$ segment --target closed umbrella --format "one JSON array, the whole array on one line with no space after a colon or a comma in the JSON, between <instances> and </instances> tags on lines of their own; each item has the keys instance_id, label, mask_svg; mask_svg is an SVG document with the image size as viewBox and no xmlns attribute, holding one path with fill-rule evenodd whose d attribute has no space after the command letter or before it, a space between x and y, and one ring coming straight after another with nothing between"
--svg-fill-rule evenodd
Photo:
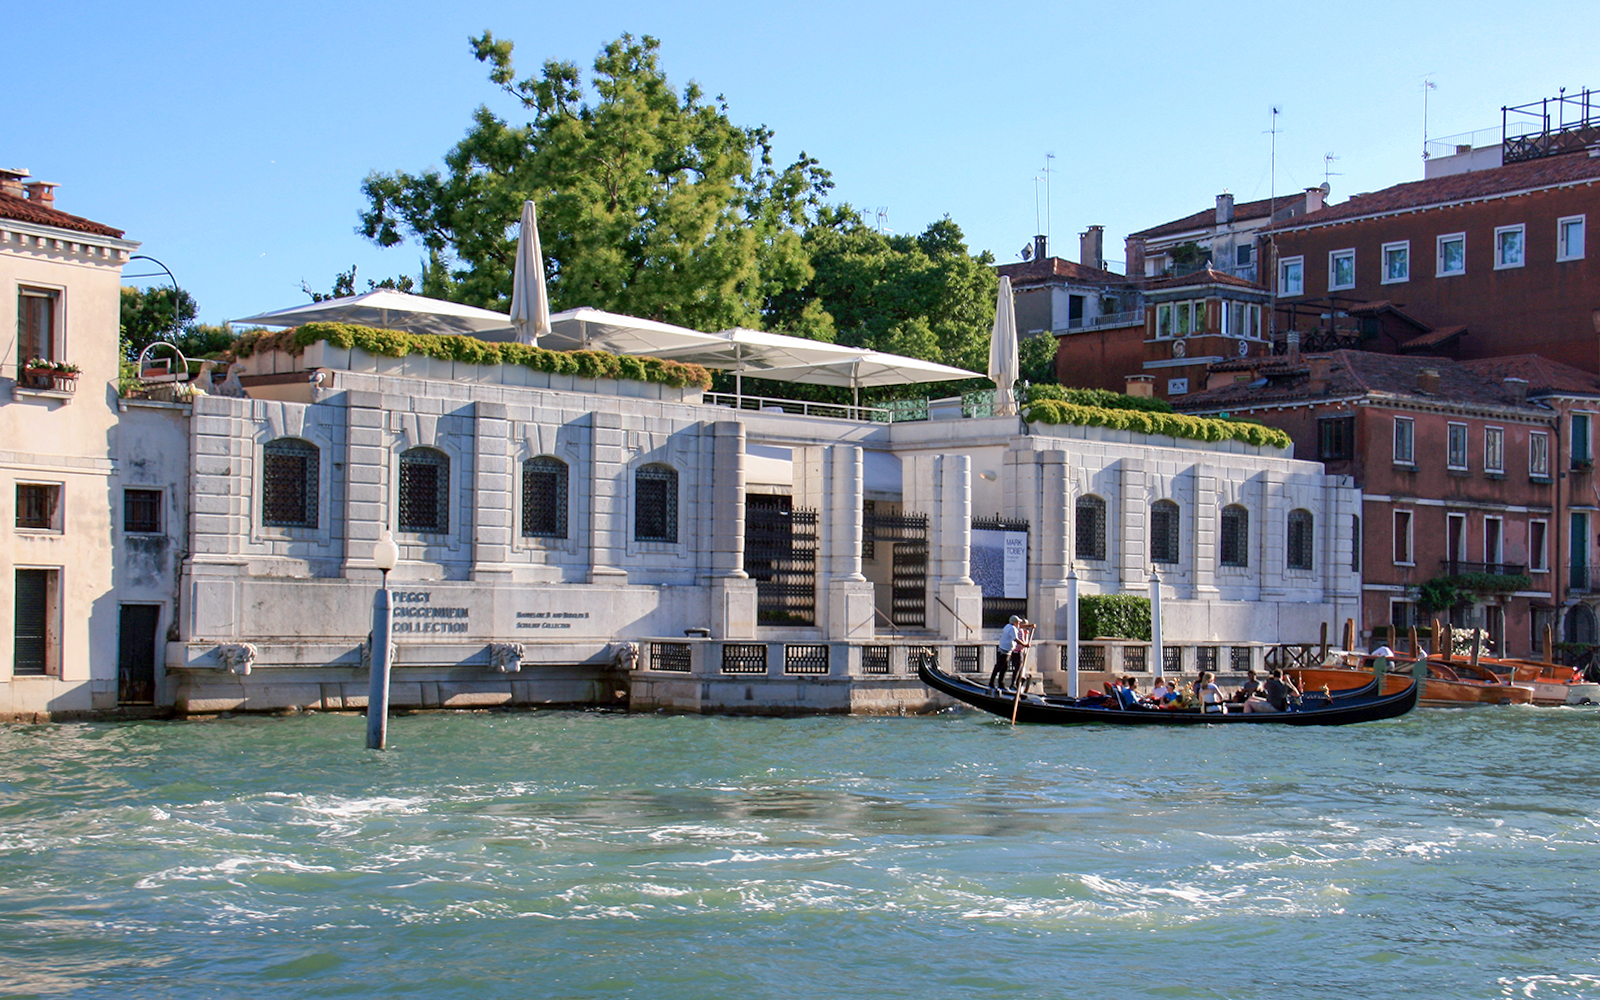
<instances>
[{"instance_id":1,"label":"closed umbrella","mask_svg":"<svg viewBox=\"0 0 1600 1000\"><path fill-rule=\"evenodd\" d=\"M526 200L523 208L514 265L514 279L510 318L517 331L517 342L537 345L541 337L548 336L551 331L549 308L535 206L533 200Z\"/></svg>"},{"instance_id":2,"label":"closed umbrella","mask_svg":"<svg viewBox=\"0 0 1600 1000\"><path fill-rule=\"evenodd\" d=\"M1014 387L1020 376L1019 350L1011 284L1008 276L1000 276L996 313L993 327L987 376L997 384L997 391L994 415L1015 415L1018 411Z\"/></svg>"}]
</instances>

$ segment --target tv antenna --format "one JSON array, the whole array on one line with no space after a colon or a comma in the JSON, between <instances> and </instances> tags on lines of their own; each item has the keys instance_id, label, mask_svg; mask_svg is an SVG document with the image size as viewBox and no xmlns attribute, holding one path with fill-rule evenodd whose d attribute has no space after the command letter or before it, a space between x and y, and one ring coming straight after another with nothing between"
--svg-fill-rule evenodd
<instances>
[{"instance_id":1,"label":"tv antenna","mask_svg":"<svg viewBox=\"0 0 1600 1000\"><path fill-rule=\"evenodd\" d=\"M889 210L887 206L879 206L876 210L875 216L876 220L876 228L881 233L888 231L887 228Z\"/></svg>"},{"instance_id":2,"label":"tv antenna","mask_svg":"<svg viewBox=\"0 0 1600 1000\"><path fill-rule=\"evenodd\" d=\"M1330 177L1341 175L1341 172L1332 171L1330 166L1341 158L1331 151L1324 155L1324 183L1327 184Z\"/></svg>"},{"instance_id":3,"label":"tv antenna","mask_svg":"<svg viewBox=\"0 0 1600 1000\"><path fill-rule=\"evenodd\" d=\"M1052 152L1046 152L1046 164L1044 168L1045 186L1045 224L1046 246L1050 243L1051 229L1051 212L1050 189L1051 183L1050 176L1053 171L1053 161L1056 155Z\"/></svg>"},{"instance_id":4,"label":"tv antenna","mask_svg":"<svg viewBox=\"0 0 1600 1000\"><path fill-rule=\"evenodd\" d=\"M1437 89L1437 86L1431 78L1431 73L1424 77L1422 90L1424 107L1423 124L1423 142L1422 157L1425 161L1429 159L1428 144L1428 96L1430 91Z\"/></svg>"}]
</instances>

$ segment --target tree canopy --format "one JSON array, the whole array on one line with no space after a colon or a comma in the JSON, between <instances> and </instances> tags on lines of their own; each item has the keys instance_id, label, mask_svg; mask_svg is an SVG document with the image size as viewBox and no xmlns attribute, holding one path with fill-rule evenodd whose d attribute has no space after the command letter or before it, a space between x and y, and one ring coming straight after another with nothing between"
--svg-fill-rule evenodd
<instances>
[{"instance_id":1,"label":"tree canopy","mask_svg":"<svg viewBox=\"0 0 1600 1000\"><path fill-rule=\"evenodd\" d=\"M229 347L236 335L227 325L217 326L196 323L197 304L189 292L180 288L160 287L137 288L124 286L121 290L120 318L122 351L126 361L135 361L144 348L156 341L174 343L186 356L195 357L213 354Z\"/></svg>"},{"instance_id":2,"label":"tree canopy","mask_svg":"<svg viewBox=\"0 0 1600 1000\"><path fill-rule=\"evenodd\" d=\"M526 120L516 123L480 105L464 138L444 155L444 170L369 174L362 187L368 202L358 231L384 247L415 238L425 250L422 293L494 309L508 307L521 203L535 200L552 309L586 305L708 330L747 326L886 350L984 371L997 281L990 254L969 254L960 228L947 217L914 236L875 231L850 206L826 204L831 175L804 152L782 169L774 165L772 131L732 123L723 97L708 101L695 83L674 91L659 64L657 39L624 35L603 47L586 79L574 62L546 61L538 72L519 80L512 61L513 44L487 33L470 40L474 56L489 67L489 79L516 100Z\"/></svg>"}]
</instances>

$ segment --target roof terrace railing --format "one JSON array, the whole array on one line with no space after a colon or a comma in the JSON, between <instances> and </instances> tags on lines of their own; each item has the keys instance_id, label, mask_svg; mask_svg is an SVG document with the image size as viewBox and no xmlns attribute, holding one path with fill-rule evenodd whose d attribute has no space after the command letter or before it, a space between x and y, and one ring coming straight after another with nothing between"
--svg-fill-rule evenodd
<instances>
[{"instance_id":1,"label":"roof terrace railing","mask_svg":"<svg viewBox=\"0 0 1600 1000\"><path fill-rule=\"evenodd\" d=\"M1144 307L1135 310L1125 311L1084 318L1069 320L1066 326L1054 328L1053 333L1074 332L1102 327L1129 326L1142 322L1144 317Z\"/></svg>"},{"instance_id":2,"label":"roof terrace railing","mask_svg":"<svg viewBox=\"0 0 1600 1000\"><path fill-rule=\"evenodd\" d=\"M855 405L749 395L707 392L702 395L704 404L737 409L773 413L781 413L879 423L889 423L906 420L908 416L900 415L898 407Z\"/></svg>"}]
</instances>

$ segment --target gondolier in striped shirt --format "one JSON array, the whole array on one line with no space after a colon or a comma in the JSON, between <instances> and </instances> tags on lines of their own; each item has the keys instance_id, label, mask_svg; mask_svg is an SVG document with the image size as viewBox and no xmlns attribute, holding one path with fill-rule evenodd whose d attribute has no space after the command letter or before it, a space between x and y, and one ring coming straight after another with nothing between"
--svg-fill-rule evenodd
<instances>
[{"instance_id":1,"label":"gondolier in striped shirt","mask_svg":"<svg viewBox=\"0 0 1600 1000\"><path fill-rule=\"evenodd\" d=\"M1019 672L1023 651L1028 645L1028 634L1026 621L1018 615L1012 615L1008 623L1002 630L997 650L996 662L989 680L989 688L998 688L1004 684L1008 672L1015 673Z\"/></svg>"}]
</instances>

